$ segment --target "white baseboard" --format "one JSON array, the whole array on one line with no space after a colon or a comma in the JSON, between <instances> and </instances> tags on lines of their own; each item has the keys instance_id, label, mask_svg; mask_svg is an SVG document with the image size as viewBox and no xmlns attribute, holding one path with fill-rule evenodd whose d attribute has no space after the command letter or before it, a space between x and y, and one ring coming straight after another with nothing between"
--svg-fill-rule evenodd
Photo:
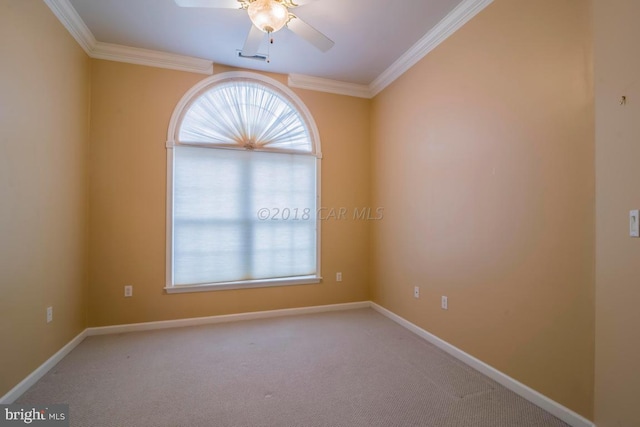
<instances>
[{"instance_id":1,"label":"white baseboard","mask_svg":"<svg viewBox=\"0 0 640 427\"><path fill-rule=\"evenodd\" d=\"M182 327L289 316L366 308L370 307L456 358L565 422L574 427L596 427L593 423L580 415L503 373L401 317L377 304L369 301L359 302L254 312L196 318L88 328L84 330L0 399L0 404L11 404L16 400L88 336L101 335Z\"/></svg>"},{"instance_id":2,"label":"white baseboard","mask_svg":"<svg viewBox=\"0 0 640 427\"><path fill-rule=\"evenodd\" d=\"M46 361L35 370L12 389L0 398L0 404L12 404L16 400L40 379L87 337L87 330L85 329Z\"/></svg>"},{"instance_id":3,"label":"white baseboard","mask_svg":"<svg viewBox=\"0 0 640 427\"><path fill-rule=\"evenodd\" d=\"M248 320L271 318L296 315L348 310L371 307L369 301L359 302L276 310L225 315L197 318L141 323L103 327L87 328L41 365L0 399L0 404L11 404L32 386L88 336L172 328Z\"/></svg>"},{"instance_id":4,"label":"white baseboard","mask_svg":"<svg viewBox=\"0 0 640 427\"><path fill-rule=\"evenodd\" d=\"M315 306L296 308L244 313L206 317L172 320L141 323L89 328L86 330L89 336L121 333L162 329L231 322L279 317L335 311L339 311L370 307L370 301L359 302L319 306Z\"/></svg>"},{"instance_id":5,"label":"white baseboard","mask_svg":"<svg viewBox=\"0 0 640 427\"><path fill-rule=\"evenodd\" d=\"M371 301L370 305L373 309L404 327L427 341L512 391L527 400L543 409L568 424L574 427L596 427L593 423L575 412L556 402L505 374L454 346L379 305Z\"/></svg>"}]
</instances>

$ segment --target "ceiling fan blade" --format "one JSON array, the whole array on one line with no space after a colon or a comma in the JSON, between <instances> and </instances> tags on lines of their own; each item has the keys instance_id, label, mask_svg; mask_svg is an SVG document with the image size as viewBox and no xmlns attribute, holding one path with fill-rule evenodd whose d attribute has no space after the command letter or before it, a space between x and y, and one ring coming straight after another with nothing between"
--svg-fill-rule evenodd
<instances>
[{"instance_id":1,"label":"ceiling fan blade","mask_svg":"<svg viewBox=\"0 0 640 427\"><path fill-rule=\"evenodd\" d=\"M287 25L290 30L323 52L327 51L333 47L335 43L323 34L298 17L292 14L292 18Z\"/></svg>"},{"instance_id":2,"label":"ceiling fan blade","mask_svg":"<svg viewBox=\"0 0 640 427\"><path fill-rule=\"evenodd\" d=\"M251 25L251 29L248 35L242 50L241 55L250 57L256 55L261 44L264 38L265 33L258 28L254 25Z\"/></svg>"},{"instance_id":3,"label":"ceiling fan blade","mask_svg":"<svg viewBox=\"0 0 640 427\"><path fill-rule=\"evenodd\" d=\"M237 9L241 9L241 4L236 0L174 0L177 5L181 7L188 7L211 8L218 8Z\"/></svg>"},{"instance_id":4,"label":"ceiling fan blade","mask_svg":"<svg viewBox=\"0 0 640 427\"><path fill-rule=\"evenodd\" d=\"M302 6L313 2L317 0L291 0L291 2L297 6Z\"/></svg>"}]
</instances>

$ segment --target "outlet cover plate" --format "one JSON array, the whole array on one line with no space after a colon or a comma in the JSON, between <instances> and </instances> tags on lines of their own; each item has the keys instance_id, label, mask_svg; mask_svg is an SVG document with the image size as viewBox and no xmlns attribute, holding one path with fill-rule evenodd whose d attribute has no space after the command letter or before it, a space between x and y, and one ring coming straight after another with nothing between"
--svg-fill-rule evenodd
<instances>
[{"instance_id":1,"label":"outlet cover plate","mask_svg":"<svg viewBox=\"0 0 640 427\"><path fill-rule=\"evenodd\" d=\"M630 223L630 236L633 237L640 237L640 211L638 210L631 210L629 219Z\"/></svg>"}]
</instances>

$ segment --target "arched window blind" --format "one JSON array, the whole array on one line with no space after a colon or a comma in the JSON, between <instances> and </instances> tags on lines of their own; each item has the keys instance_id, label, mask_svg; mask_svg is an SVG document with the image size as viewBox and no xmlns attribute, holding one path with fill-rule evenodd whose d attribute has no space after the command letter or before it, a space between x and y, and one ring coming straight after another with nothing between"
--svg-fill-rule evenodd
<instances>
[{"instance_id":1,"label":"arched window blind","mask_svg":"<svg viewBox=\"0 0 640 427\"><path fill-rule=\"evenodd\" d=\"M237 79L224 82L215 86L198 97L188 109L180 127L179 141L186 144L193 143L211 144L219 147L261 149L310 153L313 151L311 139L306 124L291 102L282 95L263 83L246 79Z\"/></svg>"},{"instance_id":2,"label":"arched window blind","mask_svg":"<svg viewBox=\"0 0 640 427\"><path fill-rule=\"evenodd\" d=\"M310 117L301 113L301 101L271 81L234 74L228 78L219 77L193 94L174 115L178 117L175 129L176 140L170 146L170 184L168 266L167 291L179 291L310 283L319 282L317 203L318 154L315 128Z\"/></svg>"}]
</instances>

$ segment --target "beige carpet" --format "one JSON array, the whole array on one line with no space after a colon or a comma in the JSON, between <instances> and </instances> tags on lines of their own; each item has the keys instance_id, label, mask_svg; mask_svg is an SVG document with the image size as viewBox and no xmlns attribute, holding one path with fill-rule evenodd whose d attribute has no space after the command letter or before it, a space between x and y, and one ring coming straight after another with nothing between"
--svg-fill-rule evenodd
<instances>
[{"instance_id":1,"label":"beige carpet","mask_svg":"<svg viewBox=\"0 0 640 427\"><path fill-rule=\"evenodd\" d=\"M566 426L563 422L528 402L370 309L357 310L156 331L89 337L15 403L36 404L69 403L71 426L112 427L287 426L386 426L475 426L479 427Z\"/></svg>"}]
</instances>

